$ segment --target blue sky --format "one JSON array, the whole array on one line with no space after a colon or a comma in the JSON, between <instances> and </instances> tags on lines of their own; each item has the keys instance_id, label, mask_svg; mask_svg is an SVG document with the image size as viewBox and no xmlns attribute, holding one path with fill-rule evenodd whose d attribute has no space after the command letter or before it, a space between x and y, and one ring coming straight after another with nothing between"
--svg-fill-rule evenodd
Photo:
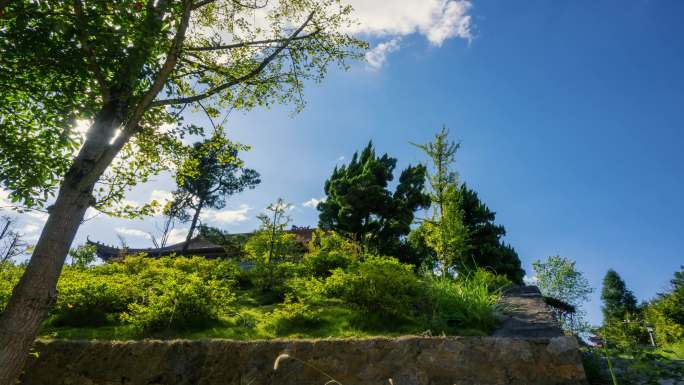
<instances>
[{"instance_id":1,"label":"blue sky","mask_svg":"<svg viewBox=\"0 0 684 385\"><path fill-rule=\"evenodd\" d=\"M409 142L426 142L444 123L462 144L456 166L462 177L497 214L497 221L508 228L507 240L517 249L529 274L533 260L558 254L575 260L597 291L587 308L591 322L600 323L599 292L602 278L608 268L616 269L641 301L665 288L674 271L684 263L684 204L681 198L684 185L684 43L684 1L474 1L470 3L437 0L424 2L399 0L379 17L371 1L355 0L367 28L359 31L374 47L368 63L355 63L349 71L332 70L327 80L306 88L307 108L293 117L289 106L231 114L226 123L232 138L254 147L244 158L249 166L261 172L264 182L256 189L233 197L224 211L211 214L204 220L232 232L249 231L256 226L255 215L278 196L294 204L294 224L316 226L317 212L303 203L323 197L323 183L333 169L372 139L378 150L399 158L399 168L426 160ZM129 221L99 217L84 224L77 240L97 239L115 243L118 230L132 246L150 246L141 231L153 230L155 219ZM169 177L163 175L132 193L129 199L140 202L174 189ZM412 20L405 15L436 14L440 17ZM37 226L38 215L25 218L26 226ZM189 116L202 123L203 117Z\"/></svg>"}]
</instances>

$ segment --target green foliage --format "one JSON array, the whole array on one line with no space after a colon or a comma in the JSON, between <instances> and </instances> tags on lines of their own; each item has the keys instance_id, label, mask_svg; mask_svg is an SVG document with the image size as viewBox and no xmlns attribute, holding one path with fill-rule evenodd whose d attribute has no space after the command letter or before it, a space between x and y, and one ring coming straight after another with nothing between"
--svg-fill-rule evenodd
<instances>
[{"instance_id":1,"label":"green foliage","mask_svg":"<svg viewBox=\"0 0 684 385\"><path fill-rule=\"evenodd\" d=\"M684 340L684 266L679 271L675 272L673 279L670 281L671 285L670 290L663 293L659 293L657 297L645 306L643 311L645 320L654 326L657 342L661 345L667 345L679 342Z\"/></svg>"},{"instance_id":2,"label":"green foliage","mask_svg":"<svg viewBox=\"0 0 684 385\"><path fill-rule=\"evenodd\" d=\"M401 244L400 238L409 233L416 209L426 207L429 203L429 196L423 193L426 168L421 165L408 167L401 172L398 185L393 193L387 187L394 178L393 174L397 160L386 155L377 157L371 142L360 154L355 153L349 164L334 168L332 175L325 183L326 200L318 205L320 227L327 230L333 230L375 253L392 255Z\"/></svg>"},{"instance_id":3,"label":"green foliage","mask_svg":"<svg viewBox=\"0 0 684 385\"><path fill-rule=\"evenodd\" d=\"M426 279L426 301L430 307L430 328L434 333L454 334L464 330L487 332L494 329L497 323L496 316L494 309L498 301L501 289L511 282L504 277L499 276L482 269L478 269L469 276L456 279L446 276L435 277L430 275Z\"/></svg>"},{"instance_id":4,"label":"green foliage","mask_svg":"<svg viewBox=\"0 0 684 385\"><path fill-rule=\"evenodd\" d=\"M584 322L582 310L579 305L589 300L589 294L594 291L590 286L588 281L584 276L582 272L576 269L575 262L569 259L558 256L552 256L543 261L538 260L533 263L533 267L537 281L537 285L543 295L563 301L574 306L577 310L575 314L571 316L558 311L556 311L559 320L564 329L575 333L579 333L588 330L588 325Z\"/></svg>"},{"instance_id":5,"label":"green foliage","mask_svg":"<svg viewBox=\"0 0 684 385\"><path fill-rule=\"evenodd\" d=\"M245 234L231 234L221 229L205 225L199 225L199 233L201 237L213 243L223 247L227 256L234 256L241 257L245 252L245 246L250 237Z\"/></svg>"},{"instance_id":6,"label":"green foliage","mask_svg":"<svg viewBox=\"0 0 684 385\"><path fill-rule=\"evenodd\" d=\"M72 266L82 268L86 267L94 262L96 258L96 246L92 244L83 244L69 251L69 256L72 262Z\"/></svg>"},{"instance_id":7,"label":"green foliage","mask_svg":"<svg viewBox=\"0 0 684 385\"><path fill-rule=\"evenodd\" d=\"M166 329L175 330L218 320L219 314L228 310L233 300L232 288L238 270L234 263L203 258L169 257L154 259L143 256L130 256L120 262L90 267L66 267L58 284L58 299L48 323L53 326L97 326L122 323L129 324L144 335Z\"/></svg>"},{"instance_id":8,"label":"green foliage","mask_svg":"<svg viewBox=\"0 0 684 385\"><path fill-rule=\"evenodd\" d=\"M120 315L127 310L129 305L141 300L143 296L143 287L137 276L122 274L111 274L98 268L85 269L80 267L65 267L60 280L57 285L58 299L52 311L49 322L56 326L98 326L117 322Z\"/></svg>"},{"instance_id":9,"label":"green foliage","mask_svg":"<svg viewBox=\"0 0 684 385\"><path fill-rule=\"evenodd\" d=\"M316 230L308 246L309 251L304 255L301 262L313 277L325 277L330 275L332 270L339 268L344 269L357 259L359 251L357 245L333 231L324 232L320 230Z\"/></svg>"},{"instance_id":10,"label":"green foliage","mask_svg":"<svg viewBox=\"0 0 684 385\"><path fill-rule=\"evenodd\" d=\"M264 323L264 327L268 330L272 330L276 336L283 336L291 333L294 331L304 331L314 329L320 326L323 322L321 315L321 311L312 309L310 305L302 302L293 302L287 299L283 304L274 309L267 317Z\"/></svg>"},{"instance_id":11,"label":"green foliage","mask_svg":"<svg viewBox=\"0 0 684 385\"><path fill-rule=\"evenodd\" d=\"M479 198L475 191L462 184L456 191L456 205L463 214L462 224L467 230L468 237L467 248L462 262L466 271L479 268L491 269L498 274L507 276L513 283L522 284L522 279L525 273L521 266L521 263L516 251L509 245L505 244L501 239L506 233L504 226L495 224L495 212L491 211Z\"/></svg>"},{"instance_id":12,"label":"green foliage","mask_svg":"<svg viewBox=\"0 0 684 385\"><path fill-rule=\"evenodd\" d=\"M15 264L10 261L0 262L0 313L3 311L12 293L12 290L23 274L24 268Z\"/></svg>"},{"instance_id":13,"label":"green foliage","mask_svg":"<svg viewBox=\"0 0 684 385\"><path fill-rule=\"evenodd\" d=\"M615 321L621 321L629 317L627 315L636 315L637 311L637 302L633 293L627 288L625 283L616 271L609 269L604 278L601 296L603 303L603 310L604 323Z\"/></svg>"},{"instance_id":14,"label":"green foliage","mask_svg":"<svg viewBox=\"0 0 684 385\"><path fill-rule=\"evenodd\" d=\"M143 301L129 304L128 311L122 314L122 321L130 324L143 333L148 333L170 329L175 330L187 328L205 326L208 322L218 321L221 309L232 303L233 297L229 290L223 284L216 280L205 280L197 274L169 274L159 277L155 283L146 288Z\"/></svg>"},{"instance_id":15,"label":"green foliage","mask_svg":"<svg viewBox=\"0 0 684 385\"><path fill-rule=\"evenodd\" d=\"M252 189L261 182L258 174L255 170L244 167L243 161L238 157L239 152L249 150L249 147L231 142L220 133L215 133L211 138L194 144L187 159L176 172L176 182L179 188L174 192L172 203L166 213L183 221L192 221L186 240L189 241L193 236L201 211L206 208L221 209L225 207L226 201L229 197L246 189Z\"/></svg>"},{"instance_id":16,"label":"green foliage","mask_svg":"<svg viewBox=\"0 0 684 385\"><path fill-rule=\"evenodd\" d=\"M0 111L0 184L11 192L12 199L28 206L39 206L45 203L69 168L82 140L72 130L77 119L96 120L118 114L119 123L135 115L133 111L140 106L142 119L135 118L135 146L128 146L130 162L119 162L110 175L116 185L103 194L116 199L101 200L101 207L122 198L121 188L148 178L150 174L168 168L169 155L179 143L175 139L194 131L183 125L179 109L187 104L202 101L197 107L214 117L226 106L243 110L280 103L294 102L298 111L304 105L301 95L305 80L319 81L324 77L328 65L363 56L359 49L367 45L342 32L349 26L351 9L331 0L281 1L269 5L265 26L254 22L253 7L239 2L218 0L193 9L191 17L196 32L188 35L177 34L183 25L190 2L157 2L134 8L129 2L48 2L16 1L4 6L0 26ZM178 60L169 67L163 65L169 57L175 57L175 38L181 47ZM153 100L160 89L167 99L151 103L143 97L150 94ZM251 44L258 37L272 40L274 44ZM104 133L108 140L119 127L116 123ZM290 39L293 25L301 27L297 39ZM222 49L221 45L240 41L245 45ZM167 122L176 129L164 132L158 129ZM227 64L223 59L228 52L232 58ZM30 169L21 165L32 164Z\"/></svg>"},{"instance_id":17,"label":"green foliage","mask_svg":"<svg viewBox=\"0 0 684 385\"><path fill-rule=\"evenodd\" d=\"M381 318L386 318L399 323L410 319L415 311L413 307L415 300L419 295L421 287L420 281L413 271L413 266L400 263L397 259L371 256L359 263L350 266L347 270L337 269L325 281L325 291L327 295L341 299L353 305L366 314Z\"/></svg>"},{"instance_id":18,"label":"green foliage","mask_svg":"<svg viewBox=\"0 0 684 385\"><path fill-rule=\"evenodd\" d=\"M274 262L270 263L257 263L253 269L249 273L249 277L251 282L254 287L264 293L273 295L273 300L278 301L282 300L287 290L287 282L298 275L302 269L300 265L290 262Z\"/></svg>"},{"instance_id":19,"label":"green foliage","mask_svg":"<svg viewBox=\"0 0 684 385\"><path fill-rule=\"evenodd\" d=\"M454 265L462 265L463 258L467 250L467 231L462 222L463 213L457 203L455 194L458 184L458 175L452 168L460 143L456 143L449 140L449 132L444 126L441 131L435 135L434 141L423 145L415 145L428 155L431 161L432 171L428 177L433 212L431 217L424 220L421 226L425 242L428 246L434 250L443 274L447 274Z\"/></svg>"},{"instance_id":20,"label":"green foliage","mask_svg":"<svg viewBox=\"0 0 684 385\"><path fill-rule=\"evenodd\" d=\"M450 269L456 266L461 267L465 266L464 260L468 254L469 246L468 237L468 231L462 222L463 214L456 199L456 190L454 186L447 186L442 193L439 204L441 208L439 217L424 221L421 226L426 244L434 250L439 262L443 275L447 275ZM461 268L460 271L466 273L465 269Z\"/></svg>"}]
</instances>

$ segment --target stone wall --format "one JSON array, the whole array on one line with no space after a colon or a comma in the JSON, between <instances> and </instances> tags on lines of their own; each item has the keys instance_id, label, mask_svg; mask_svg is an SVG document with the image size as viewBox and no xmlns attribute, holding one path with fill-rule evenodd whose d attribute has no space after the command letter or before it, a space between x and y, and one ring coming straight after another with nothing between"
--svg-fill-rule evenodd
<instances>
[{"instance_id":1,"label":"stone wall","mask_svg":"<svg viewBox=\"0 0 684 385\"><path fill-rule=\"evenodd\" d=\"M510 287L501 300L500 307L503 311L499 329L490 337L418 337L354 339L282 340L244 342L224 340L184 341L139 341L119 342L97 341L38 341L35 348L38 357L31 357L21 383L27 385L260 385L330 385L331 377L345 385L553 385L587 384L575 337L564 337L536 287ZM273 364L281 354L288 354L290 358L282 358L276 371Z\"/></svg>"},{"instance_id":2,"label":"stone wall","mask_svg":"<svg viewBox=\"0 0 684 385\"><path fill-rule=\"evenodd\" d=\"M327 373L344 385L398 385L421 384L439 385L538 384L586 384L576 340L571 337L538 338L482 337L404 337L398 338L251 341L243 342L224 340L189 341L132 341L128 342L84 341L38 341L35 349L38 354L29 361L21 383L27 385L159 384L170 385L227 384L244 385L324 385L330 378L320 372ZM278 369L274 371L274 360L284 352L291 356L280 360Z\"/></svg>"}]
</instances>

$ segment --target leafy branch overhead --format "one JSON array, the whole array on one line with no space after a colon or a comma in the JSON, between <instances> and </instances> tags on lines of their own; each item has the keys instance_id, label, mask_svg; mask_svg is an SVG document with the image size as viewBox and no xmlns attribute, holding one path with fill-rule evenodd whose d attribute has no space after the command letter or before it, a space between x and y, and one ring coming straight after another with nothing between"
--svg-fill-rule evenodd
<instances>
[{"instance_id":1,"label":"leafy branch overhead","mask_svg":"<svg viewBox=\"0 0 684 385\"><path fill-rule=\"evenodd\" d=\"M121 126L88 131L87 135L97 135L116 159L96 190L95 207L111 214L127 214L117 206L130 186L148 180L150 176L179 164L185 155L181 140L187 135L203 134L204 129L184 123L182 114L188 107L206 114L212 121L221 118L222 110L244 109L292 102L298 112L305 104L301 94L306 81L321 81L330 63L346 66L345 61L361 57L364 43L344 33L350 22L350 8L332 0L267 2L256 6L234 1L168 1L127 3L79 1L17 2L6 6L0 20L0 88L0 140L3 150L0 156L0 184L11 192L16 204L42 206L54 192L84 141L83 135L73 129L77 121L94 122L107 106L107 113L120 116ZM29 170L20 166L29 163L36 165ZM219 122L212 129L223 130Z\"/></svg>"}]
</instances>

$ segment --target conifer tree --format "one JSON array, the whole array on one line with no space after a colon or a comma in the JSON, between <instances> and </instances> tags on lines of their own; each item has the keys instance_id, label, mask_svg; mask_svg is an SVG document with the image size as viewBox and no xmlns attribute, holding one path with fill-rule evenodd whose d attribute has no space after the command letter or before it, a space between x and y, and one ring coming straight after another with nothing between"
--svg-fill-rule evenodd
<instances>
[{"instance_id":1,"label":"conifer tree","mask_svg":"<svg viewBox=\"0 0 684 385\"><path fill-rule=\"evenodd\" d=\"M325 183L326 200L318 204L319 216L319 224L321 228L334 230L359 245L365 250L384 255L392 255L400 248L403 236L408 234L414 218L414 212L429 205L430 197L423 193L426 169L423 165L409 166L401 173L398 184L394 192L388 190L388 185L394 178L393 174L397 160L385 154L379 157L375 153L372 143L369 143L360 154L355 153L349 164L335 168L331 176Z\"/></svg>"},{"instance_id":2,"label":"conifer tree","mask_svg":"<svg viewBox=\"0 0 684 385\"><path fill-rule=\"evenodd\" d=\"M637 311L637 301L633 293L627 288L625 283L616 271L609 269L604 278L601 298L603 302L602 310L604 319L604 323L615 321L621 321L625 319L630 315L634 315Z\"/></svg>"}]
</instances>

